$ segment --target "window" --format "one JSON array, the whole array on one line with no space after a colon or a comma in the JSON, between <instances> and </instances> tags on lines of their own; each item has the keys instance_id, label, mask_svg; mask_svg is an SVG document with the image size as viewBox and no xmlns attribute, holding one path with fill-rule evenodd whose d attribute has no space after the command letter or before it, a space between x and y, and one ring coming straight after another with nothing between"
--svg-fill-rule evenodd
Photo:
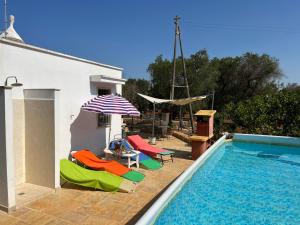
<instances>
[{"instance_id":1,"label":"window","mask_svg":"<svg viewBox=\"0 0 300 225\"><path fill-rule=\"evenodd\" d=\"M105 127L110 126L111 117L112 116L108 115L102 113L99 113L98 116L98 127Z\"/></svg>"},{"instance_id":2,"label":"window","mask_svg":"<svg viewBox=\"0 0 300 225\"><path fill-rule=\"evenodd\" d=\"M110 115L106 115L101 113L99 114L98 115L98 121L97 123L98 127L105 127L110 126L111 117ZM98 89L98 96L103 95L111 94L111 90L109 89Z\"/></svg>"},{"instance_id":3,"label":"window","mask_svg":"<svg viewBox=\"0 0 300 225\"><path fill-rule=\"evenodd\" d=\"M98 96L102 95L106 95L111 94L111 90L109 89L98 89Z\"/></svg>"}]
</instances>

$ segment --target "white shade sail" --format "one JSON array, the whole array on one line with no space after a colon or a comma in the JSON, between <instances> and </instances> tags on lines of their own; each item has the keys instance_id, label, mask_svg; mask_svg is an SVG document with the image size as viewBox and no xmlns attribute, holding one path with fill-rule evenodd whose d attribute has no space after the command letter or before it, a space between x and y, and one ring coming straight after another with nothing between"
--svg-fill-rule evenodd
<instances>
[{"instance_id":1,"label":"white shade sail","mask_svg":"<svg viewBox=\"0 0 300 225\"><path fill-rule=\"evenodd\" d=\"M159 104L163 103L167 103L171 101L172 100L164 99L160 99L145 95L138 93L137 93L138 95L144 98L152 103Z\"/></svg>"},{"instance_id":2,"label":"white shade sail","mask_svg":"<svg viewBox=\"0 0 300 225\"><path fill-rule=\"evenodd\" d=\"M196 101L202 100L206 98L208 96L206 95L202 96L190 97L191 98L176 99L172 100L168 99L160 99L145 95L138 93L137 93L138 95L155 104L168 103L176 105L185 105L193 102Z\"/></svg>"}]
</instances>

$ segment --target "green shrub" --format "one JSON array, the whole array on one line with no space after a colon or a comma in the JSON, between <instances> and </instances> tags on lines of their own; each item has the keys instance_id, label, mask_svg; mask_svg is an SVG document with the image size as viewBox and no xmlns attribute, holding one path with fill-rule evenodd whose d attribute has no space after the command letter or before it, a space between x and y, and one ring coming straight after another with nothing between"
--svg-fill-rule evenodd
<instances>
[{"instance_id":1,"label":"green shrub","mask_svg":"<svg viewBox=\"0 0 300 225\"><path fill-rule=\"evenodd\" d=\"M284 89L274 94L268 95L256 96L248 100L240 102L236 104L231 103L226 105L224 115L224 117L233 121L235 125L234 129L240 128L242 132L249 133L264 134L277 135L300 136L300 93L299 89Z\"/></svg>"}]
</instances>

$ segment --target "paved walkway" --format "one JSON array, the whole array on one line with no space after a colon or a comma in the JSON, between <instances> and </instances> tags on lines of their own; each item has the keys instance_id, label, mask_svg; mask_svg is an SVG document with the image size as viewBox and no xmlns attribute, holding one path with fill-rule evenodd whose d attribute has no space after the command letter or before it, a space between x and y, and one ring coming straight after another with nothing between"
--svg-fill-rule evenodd
<instances>
[{"instance_id":1,"label":"paved walkway","mask_svg":"<svg viewBox=\"0 0 300 225\"><path fill-rule=\"evenodd\" d=\"M151 205L163 191L177 177L193 162L190 158L190 147L186 146L185 143L175 138L157 142L157 146L175 150L176 156L174 163L168 161L161 170L151 171L140 169L138 170L146 174L145 180L138 184L134 193L111 193L83 188L67 183L62 188L39 199L18 208L15 212L8 214L0 212L0 224L7 224L11 225L16 224L48 225L61 224L99 224L103 225L107 224L111 225L120 224L134 224L138 219Z\"/></svg>"}]
</instances>

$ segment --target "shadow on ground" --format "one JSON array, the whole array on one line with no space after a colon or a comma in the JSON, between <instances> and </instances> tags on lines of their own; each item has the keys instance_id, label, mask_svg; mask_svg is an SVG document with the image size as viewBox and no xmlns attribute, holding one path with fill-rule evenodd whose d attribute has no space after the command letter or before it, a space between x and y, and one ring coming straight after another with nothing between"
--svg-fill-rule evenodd
<instances>
[{"instance_id":1,"label":"shadow on ground","mask_svg":"<svg viewBox=\"0 0 300 225\"><path fill-rule=\"evenodd\" d=\"M180 158L185 159L192 160L191 153L192 152L175 149L169 148L163 148L170 151L172 151L176 154L174 154L174 158Z\"/></svg>"},{"instance_id":2,"label":"shadow on ground","mask_svg":"<svg viewBox=\"0 0 300 225\"><path fill-rule=\"evenodd\" d=\"M92 188L81 186L74 184L73 184L69 182L62 182L61 184L61 188L64 189L71 189L83 191L99 191L99 190Z\"/></svg>"}]
</instances>

